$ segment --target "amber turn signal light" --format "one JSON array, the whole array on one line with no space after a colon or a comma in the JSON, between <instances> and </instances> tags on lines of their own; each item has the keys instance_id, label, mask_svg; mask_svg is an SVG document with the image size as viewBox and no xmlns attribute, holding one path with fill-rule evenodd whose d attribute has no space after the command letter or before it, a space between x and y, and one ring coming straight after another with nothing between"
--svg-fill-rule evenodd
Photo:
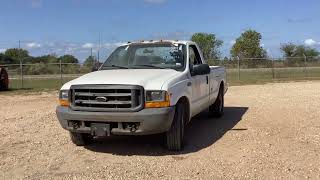
<instances>
[{"instance_id":1,"label":"amber turn signal light","mask_svg":"<svg viewBox=\"0 0 320 180\"><path fill-rule=\"evenodd\" d=\"M170 97L168 93L166 93L165 96L165 100L163 101L147 101L145 104L145 108L154 108L169 107L170 105Z\"/></svg>"},{"instance_id":2,"label":"amber turn signal light","mask_svg":"<svg viewBox=\"0 0 320 180\"><path fill-rule=\"evenodd\" d=\"M70 104L68 100L59 99L59 104L62 106L69 106Z\"/></svg>"}]
</instances>

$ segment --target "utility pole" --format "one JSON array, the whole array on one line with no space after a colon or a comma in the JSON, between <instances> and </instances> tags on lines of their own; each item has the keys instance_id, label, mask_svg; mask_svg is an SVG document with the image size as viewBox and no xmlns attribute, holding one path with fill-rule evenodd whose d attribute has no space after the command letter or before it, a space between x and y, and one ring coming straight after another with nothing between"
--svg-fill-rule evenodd
<instances>
[{"instance_id":1,"label":"utility pole","mask_svg":"<svg viewBox=\"0 0 320 180\"><path fill-rule=\"evenodd\" d=\"M98 63L100 63L100 56L101 42L101 34L99 31L99 41L98 54Z\"/></svg>"},{"instance_id":2,"label":"utility pole","mask_svg":"<svg viewBox=\"0 0 320 180\"><path fill-rule=\"evenodd\" d=\"M91 67L92 70L94 68L96 63L95 60L92 55L93 51L92 47L90 50L90 57L92 60L91 64L92 62Z\"/></svg>"},{"instance_id":3,"label":"utility pole","mask_svg":"<svg viewBox=\"0 0 320 180\"><path fill-rule=\"evenodd\" d=\"M97 56L97 61L99 64L100 51L98 50L97 54L98 58Z\"/></svg>"},{"instance_id":4,"label":"utility pole","mask_svg":"<svg viewBox=\"0 0 320 180\"><path fill-rule=\"evenodd\" d=\"M63 84L62 71L62 62L61 58L59 58L59 62L60 72L60 82L62 86Z\"/></svg>"}]
</instances>

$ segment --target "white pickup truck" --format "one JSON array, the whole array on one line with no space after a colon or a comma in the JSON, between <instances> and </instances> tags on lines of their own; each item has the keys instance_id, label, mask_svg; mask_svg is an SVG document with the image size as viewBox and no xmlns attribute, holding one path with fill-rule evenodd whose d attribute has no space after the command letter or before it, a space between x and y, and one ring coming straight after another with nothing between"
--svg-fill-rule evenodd
<instances>
[{"instance_id":1,"label":"white pickup truck","mask_svg":"<svg viewBox=\"0 0 320 180\"><path fill-rule=\"evenodd\" d=\"M84 75L63 85L59 93L59 100L60 104L56 109L57 116L62 127L70 132L72 142L77 145L86 145L95 137L114 135L144 135L162 133L166 141L167 149L172 150L181 150L183 146L184 128L190 121L192 117L209 108L210 114L219 117L223 114L224 102L224 95L227 91L226 74L224 67L212 66L207 65L196 43L189 41L152 41L130 42L119 47L112 53L97 71Z\"/></svg>"}]
</instances>

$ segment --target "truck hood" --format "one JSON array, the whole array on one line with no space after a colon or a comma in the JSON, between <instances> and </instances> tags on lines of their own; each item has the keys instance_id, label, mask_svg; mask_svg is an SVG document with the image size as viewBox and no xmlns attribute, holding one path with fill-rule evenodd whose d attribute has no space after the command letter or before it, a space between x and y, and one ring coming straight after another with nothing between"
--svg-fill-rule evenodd
<instances>
[{"instance_id":1,"label":"truck hood","mask_svg":"<svg viewBox=\"0 0 320 180\"><path fill-rule=\"evenodd\" d=\"M113 70L103 70L90 73L86 74L67 83L63 85L62 89L70 89L70 85L93 84L111 84L132 85L138 85L142 86L146 89L151 90L161 90L164 83L171 78L182 73L172 69L115 69Z\"/></svg>"}]
</instances>

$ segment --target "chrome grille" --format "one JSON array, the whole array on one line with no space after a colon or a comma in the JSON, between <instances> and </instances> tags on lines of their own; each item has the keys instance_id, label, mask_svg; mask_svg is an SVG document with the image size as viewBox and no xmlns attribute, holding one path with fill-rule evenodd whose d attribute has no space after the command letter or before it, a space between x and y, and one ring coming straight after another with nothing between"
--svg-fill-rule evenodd
<instances>
[{"instance_id":1,"label":"chrome grille","mask_svg":"<svg viewBox=\"0 0 320 180\"><path fill-rule=\"evenodd\" d=\"M122 111L120 112L129 111L137 111L143 108L144 101L143 90L142 86L124 85L74 85L70 87L71 91L71 107L73 110L90 111L108 111L113 112Z\"/></svg>"}]
</instances>

